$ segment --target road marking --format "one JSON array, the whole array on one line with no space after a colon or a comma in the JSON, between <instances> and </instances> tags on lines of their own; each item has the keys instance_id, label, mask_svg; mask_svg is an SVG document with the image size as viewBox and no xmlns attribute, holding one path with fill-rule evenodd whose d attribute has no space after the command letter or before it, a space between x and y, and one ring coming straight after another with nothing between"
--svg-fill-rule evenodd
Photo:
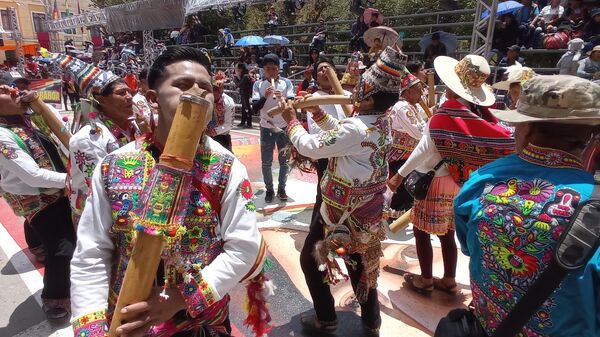
<instances>
[{"instance_id":1,"label":"road marking","mask_svg":"<svg viewBox=\"0 0 600 337\"><path fill-rule=\"evenodd\" d=\"M43 279L40 273L27 257L23 251L1 223L0 224L0 246L9 259L10 263L12 264L31 294L35 294L35 299L41 307L42 304L40 295L40 291L43 287Z\"/></svg>"}]
</instances>

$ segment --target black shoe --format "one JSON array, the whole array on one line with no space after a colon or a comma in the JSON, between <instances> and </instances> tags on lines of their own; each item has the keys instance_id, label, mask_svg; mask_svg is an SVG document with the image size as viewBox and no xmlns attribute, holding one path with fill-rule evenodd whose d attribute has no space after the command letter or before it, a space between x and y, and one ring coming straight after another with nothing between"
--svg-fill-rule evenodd
<instances>
[{"instance_id":1,"label":"black shoe","mask_svg":"<svg viewBox=\"0 0 600 337\"><path fill-rule=\"evenodd\" d=\"M380 328L371 328L364 324L363 325L363 335L366 337L379 337L380 335Z\"/></svg>"},{"instance_id":2,"label":"black shoe","mask_svg":"<svg viewBox=\"0 0 600 337\"><path fill-rule=\"evenodd\" d=\"M271 203L273 201L274 195L274 191L271 191L267 190L265 196L265 202L267 203Z\"/></svg>"},{"instance_id":3,"label":"black shoe","mask_svg":"<svg viewBox=\"0 0 600 337\"><path fill-rule=\"evenodd\" d=\"M244 127L244 124L243 123L239 123L238 125L237 123L237 127Z\"/></svg>"},{"instance_id":4,"label":"black shoe","mask_svg":"<svg viewBox=\"0 0 600 337\"><path fill-rule=\"evenodd\" d=\"M284 189L280 190L278 190L277 195L278 198L282 201L287 201L288 199L288 197Z\"/></svg>"},{"instance_id":5,"label":"black shoe","mask_svg":"<svg viewBox=\"0 0 600 337\"><path fill-rule=\"evenodd\" d=\"M247 125L243 128L250 129L254 128L251 126L253 125Z\"/></svg>"}]
</instances>

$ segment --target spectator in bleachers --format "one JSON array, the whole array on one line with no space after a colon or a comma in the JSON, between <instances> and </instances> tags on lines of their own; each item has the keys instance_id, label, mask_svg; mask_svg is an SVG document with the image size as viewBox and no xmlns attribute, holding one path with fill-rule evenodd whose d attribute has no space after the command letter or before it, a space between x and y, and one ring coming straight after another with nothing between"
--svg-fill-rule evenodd
<instances>
[{"instance_id":1,"label":"spectator in bleachers","mask_svg":"<svg viewBox=\"0 0 600 337\"><path fill-rule=\"evenodd\" d=\"M582 50L584 46L584 42L581 38L576 38L568 42L568 51L564 54L561 57L556 66L559 68L559 74L570 75L576 76L579 65L579 61L582 54Z\"/></svg>"},{"instance_id":2,"label":"spectator in bleachers","mask_svg":"<svg viewBox=\"0 0 600 337\"><path fill-rule=\"evenodd\" d=\"M407 63L406 67L409 72L416 77L423 83L427 83L427 73L424 66L424 63L420 61L412 61Z\"/></svg>"},{"instance_id":3,"label":"spectator in bleachers","mask_svg":"<svg viewBox=\"0 0 600 337\"><path fill-rule=\"evenodd\" d=\"M520 2L524 5L515 13L515 17L519 25L519 42L521 46L527 46L529 42L530 36L530 25L533 20L539 15L539 8L537 4L532 2L532 0L523 0Z\"/></svg>"},{"instance_id":4,"label":"spectator in bleachers","mask_svg":"<svg viewBox=\"0 0 600 337\"><path fill-rule=\"evenodd\" d=\"M584 27L582 39L592 47L600 44L600 8L596 8L591 11L590 15L591 19Z\"/></svg>"},{"instance_id":5,"label":"spectator in bleachers","mask_svg":"<svg viewBox=\"0 0 600 337\"><path fill-rule=\"evenodd\" d=\"M250 47L243 47L240 49L239 62L241 62L247 64L249 64L251 61L251 56L252 54L249 48Z\"/></svg>"},{"instance_id":6,"label":"spectator in bleachers","mask_svg":"<svg viewBox=\"0 0 600 337\"><path fill-rule=\"evenodd\" d=\"M289 72L289 68L292 64L293 60L293 53L291 49L286 46L281 46L279 49L278 53L277 53L280 58L280 66L283 71L284 76L287 76Z\"/></svg>"},{"instance_id":7,"label":"spectator in bleachers","mask_svg":"<svg viewBox=\"0 0 600 337\"><path fill-rule=\"evenodd\" d=\"M308 65L303 71L304 77L303 81L299 84L296 92L296 96L299 96L300 91L307 91L313 80L313 76L312 75L313 69L312 65Z\"/></svg>"},{"instance_id":8,"label":"spectator in bleachers","mask_svg":"<svg viewBox=\"0 0 600 337\"><path fill-rule=\"evenodd\" d=\"M360 51L366 49L366 47L362 38L364 34L368 27L364 22L364 17L361 15L357 17L357 21L352 24L351 31L352 37L350 41L350 52Z\"/></svg>"},{"instance_id":9,"label":"spectator in bleachers","mask_svg":"<svg viewBox=\"0 0 600 337\"><path fill-rule=\"evenodd\" d=\"M320 51L324 51L326 41L327 37L327 28L323 19L319 19L318 24L315 28L315 32L309 47L317 49Z\"/></svg>"},{"instance_id":10,"label":"spectator in bleachers","mask_svg":"<svg viewBox=\"0 0 600 337\"><path fill-rule=\"evenodd\" d=\"M572 26L575 33L577 33L578 37L582 34L583 27L588 15L586 8L583 7L583 0L570 0L567 7L565 9L564 15L565 19L568 19Z\"/></svg>"},{"instance_id":11,"label":"spectator in bleachers","mask_svg":"<svg viewBox=\"0 0 600 337\"><path fill-rule=\"evenodd\" d=\"M583 78L591 80L596 82L600 81L600 46L595 46L589 53L589 57L583 60L579 61L579 66L577 72L577 76Z\"/></svg>"},{"instance_id":12,"label":"spectator in bleachers","mask_svg":"<svg viewBox=\"0 0 600 337\"><path fill-rule=\"evenodd\" d=\"M219 32L221 33L222 37L222 43L220 47L222 55L228 57L232 57L231 48L234 45L235 41L230 28L226 27L224 29L220 29Z\"/></svg>"},{"instance_id":13,"label":"spectator in bleachers","mask_svg":"<svg viewBox=\"0 0 600 337\"><path fill-rule=\"evenodd\" d=\"M521 48L517 45L513 45L507 49L506 55L502 58L498 64L499 67L507 67L512 66L517 64L524 65L525 61L523 57L520 57L520 52Z\"/></svg>"},{"instance_id":14,"label":"spectator in bleachers","mask_svg":"<svg viewBox=\"0 0 600 337\"><path fill-rule=\"evenodd\" d=\"M320 52L318 49L312 48L309 52L309 65L313 65L317 62L319 58Z\"/></svg>"},{"instance_id":15,"label":"spectator in bleachers","mask_svg":"<svg viewBox=\"0 0 600 337\"><path fill-rule=\"evenodd\" d=\"M529 43L525 46L531 48L536 48L536 44L540 44L538 37L542 34L547 31L548 26L553 27L557 25L564 13L564 8L560 4L560 0L552 0L548 6L543 7L538 16L531 22L530 27L530 38Z\"/></svg>"},{"instance_id":16,"label":"spectator in bleachers","mask_svg":"<svg viewBox=\"0 0 600 337\"><path fill-rule=\"evenodd\" d=\"M378 58L383 49L382 45L381 40L380 38L376 38L373 40L373 44L371 47L368 52L371 62L375 62Z\"/></svg>"},{"instance_id":17,"label":"spectator in bleachers","mask_svg":"<svg viewBox=\"0 0 600 337\"><path fill-rule=\"evenodd\" d=\"M373 13L372 14L371 21L369 25L369 29L370 28L376 27L381 25L379 23L378 21L379 17L379 13L375 12Z\"/></svg>"},{"instance_id":18,"label":"spectator in bleachers","mask_svg":"<svg viewBox=\"0 0 600 337\"><path fill-rule=\"evenodd\" d=\"M266 33L271 35L274 33L274 29L279 25L279 20L278 15L275 10L275 6L271 5L269 10L266 21L265 28Z\"/></svg>"},{"instance_id":19,"label":"spectator in bleachers","mask_svg":"<svg viewBox=\"0 0 600 337\"><path fill-rule=\"evenodd\" d=\"M433 33L431 39L431 43L425 50L424 54L425 68L429 68L433 67L433 62L436 57L441 56L446 56L447 54L446 48L444 44L440 42L440 37L439 33Z\"/></svg>"},{"instance_id":20,"label":"spectator in bleachers","mask_svg":"<svg viewBox=\"0 0 600 337\"><path fill-rule=\"evenodd\" d=\"M176 44L176 40L179 35L180 34L179 29L175 28L170 32L170 39L172 44Z\"/></svg>"},{"instance_id":21,"label":"spectator in bleachers","mask_svg":"<svg viewBox=\"0 0 600 337\"><path fill-rule=\"evenodd\" d=\"M492 44L492 48L497 50L504 54L505 54L509 46L515 45L517 43L517 39L519 35L519 25L515 18L512 14L505 14L500 16L496 24Z\"/></svg>"}]
</instances>

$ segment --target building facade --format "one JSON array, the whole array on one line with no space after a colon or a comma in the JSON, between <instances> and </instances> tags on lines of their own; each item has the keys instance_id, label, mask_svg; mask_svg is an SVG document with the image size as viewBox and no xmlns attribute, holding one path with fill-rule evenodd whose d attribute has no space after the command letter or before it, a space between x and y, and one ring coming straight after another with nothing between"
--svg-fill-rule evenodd
<instances>
[{"instance_id":1,"label":"building facade","mask_svg":"<svg viewBox=\"0 0 600 337\"><path fill-rule=\"evenodd\" d=\"M16 61L17 55L15 48L16 44L11 33L14 29L13 22L10 11L11 8L16 8L17 14L17 28L21 32L23 49L25 55L35 55L37 47L42 47L54 51L51 47L51 39L53 38L59 41L55 44L62 46L67 39L73 39L75 46L82 46L84 41L91 41L90 31L86 28L70 29L54 34L47 31L44 22L55 15L61 18L87 11L93 10L92 9L90 0L37 0L0 0L0 31L2 39L0 43L0 63L11 63Z\"/></svg>"}]
</instances>

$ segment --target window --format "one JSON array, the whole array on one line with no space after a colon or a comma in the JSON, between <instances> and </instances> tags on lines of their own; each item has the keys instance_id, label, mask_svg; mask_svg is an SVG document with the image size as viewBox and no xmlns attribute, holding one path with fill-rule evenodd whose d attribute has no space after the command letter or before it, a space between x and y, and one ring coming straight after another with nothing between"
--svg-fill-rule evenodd
<instances>
[{"instance_id":1,"label":"window","mask_svg":"<svg viewBox=\"0 0 600 337\"><path fill-rule=\"evenodd\" d=\"M72 16L72 13L62 12L61 13L61 18L66 18ZM76 34L76 30L74 29L67 29L63 31L65 32L63 33L70 34Z\"/></svg>"},{"instance_id":2,"label":"window","mask_svg":"<svg viewBox=\"0 0 600 337\"><path fill-rule=\"evenodd\" d=\"M46 20L46 14L33 12L32 14L32 18L35 32L44 32L45 30L44 23Z\"/></svg>"},{"instance_id":3,"label":"window","mask_svg":"<svg viewBox=\"0 0 600 337\"><path fill-rule=\"evenodd\" d=\"M7 9L2 9L0 12L2 26L5 31L12 31L13 29L12 21L11 18L11 14L9 10Z\"/></svg>"}]
</instances>

